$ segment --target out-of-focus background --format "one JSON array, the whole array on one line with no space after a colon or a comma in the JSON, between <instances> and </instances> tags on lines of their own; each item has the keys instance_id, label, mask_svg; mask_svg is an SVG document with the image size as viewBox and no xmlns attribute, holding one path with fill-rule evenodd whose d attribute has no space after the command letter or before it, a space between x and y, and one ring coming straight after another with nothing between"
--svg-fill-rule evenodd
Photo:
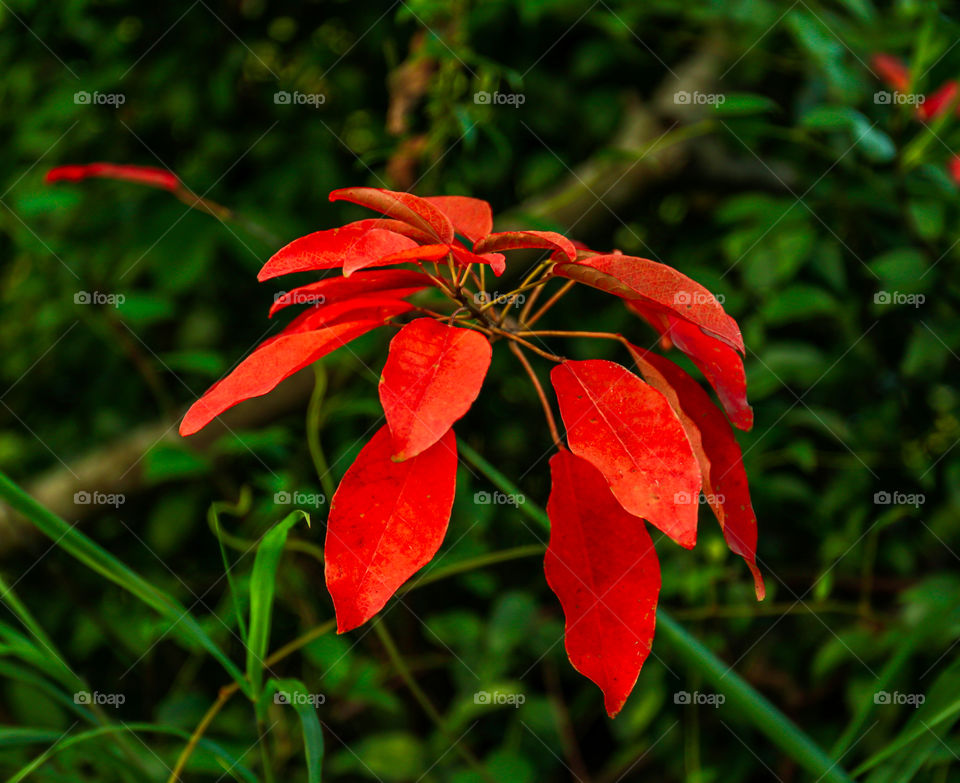
<instances>
[{"instance_id":1,"label":"out-of-focus background","mask_svg":"<svg viewBox=\"0 0 960 783\"><path fill-rule=\"evenodd\" d=\"M304 373L195 443L170 429L178 414L272 328L265 315L280 285L256 283L256 270L282 243L362 215L325 197L336 186L367 185L487 198L502 226L528 224L671 264L716 292L743 327L755 428L740 436L760 526L759 555L769 594L757 605L748 574L705 511L699 545L690 553L661 540L664 608L850 771L887 749L858 780L957 780L960 610L960 425L958 421L960 194L949 170L960 136L954 96L932 117L917 106L960 72L956 8L913 0L564 2L209 2L161 3L5 0L0 18L0 469L153 584L177 598L233 659L242 660L220 549L207 517L211 502L236 500L249 487L250 508L221 518L231 561L297 504L313 515L280 569L271 650L333 616L321 567L307 545L322 543L326 507L306 434L313 373ZM612 723L603 713L600 692L565 661L560 607L545 583L538 556L467 572L411 592L382 615L397 652L370 630L318 637L276 666L324 696L325 778L348 781L785 781L814 780L738 711L708 698L715 691L660 638L623 713ZM220 665L155 614L0 505L0 573L51 643L41 645L4 609L0 679L0 772L12 777L47 751L31 780L163 780L228 677ZM514 480L531 503L546 503L550 440L534 395L510 358L496 357L481 400L457 428L459 437ZM324 360L312 418L337 481L381 414L375 390L387 338L379 332ZM475 502L494 486L463 469L441 566L545 539L514 506ZM169 168L199 194L236 211L225 221L189 208L162 191L108 181L44 185L48 167L101 160ZM198 746L182 779L263 778L250 706L240 697L227 702L204 736L242 764L226 773L213 748ZM612 297L586 290L567 297L543 323L652 338ZM51 668L52 649L95 692L124 696L102 710L111 723L165 727L69 741L92 726ZM267 742L279 779L306 780L299 726L290 712L277 714ZM909 83L895 90L873 56L898 56L910 71ZM614 347L583 344L572 355L616 357ZM482 692L522 695L522 703L483 703ZM253 563L248 555L233 570L242 591ZM536 256L530 255L508 274L514 281ZM451 749L453 736L480 764ZM441 729L418 696L439 710Z\"/></svg>"}]
</instances>

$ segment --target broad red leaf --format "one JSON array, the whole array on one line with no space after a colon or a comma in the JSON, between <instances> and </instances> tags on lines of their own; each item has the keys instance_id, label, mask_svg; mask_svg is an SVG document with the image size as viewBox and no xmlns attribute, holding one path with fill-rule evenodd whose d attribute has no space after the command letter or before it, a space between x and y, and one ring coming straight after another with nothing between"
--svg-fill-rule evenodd
<instances>
[{"instance_id":1,"label":"broad red leaf","mask_svg":"<svg viewBox=\"0 0 960 783\"><path fill-rule=\"evenodd\" d=\"M325 582L334 602L338 631L342 633L360 625L377 613L404 582L431 559L440 547L448 525L455 492L457 460L455 437L452 430L430 448L405 462L392 461L393 444L389 430L384 425L362 450L344 476L333 498L328 520L325 548Z\"/></svg>"},{"instance_id":2,"label":"broad red leaf","mask_svg":"<svg viewBox=\"0 0 960 783\"><path fill-rule=\"evenodd\" d=\"M318 329L304 330L301 324L265 341L237 366L232 372L209 389L187 412L180 425L179 432L184 436L196 433L224 411L245 400L267 394L287 377L363 334L383 325L383 319L359 318L330 324Z\"/></svg>"},{"instance_id":3,"label":"broad red leaf","mask_svg":"<svg viewBox=\"0 0 960 783\"><path fill-rule=\"evenodd\" d=\"M458 243L455 242L450 248L453 254L455 262L460 266L466 266L474 263L490 265L495 275L499 277L506 269L505 256L499 253L493 253L477 254L468 250Z\"/></svg>"},{"instance_id":4,"label":"broad red leaf","mask_svg":"<svg viewBox=\"0 0 960 783\"><path fill-rule=\"evenodd\" d=\"M292 305L306 304L327 306L343 301L371 296L398 298L403 298L432 285L431 281L423 274L410 270L375 270L356 273L349 278L338 276L328 278L293 289L277 296L269 312L270 317L280 310Z\"/></svg>"},{"instance_id":5,"label":"broad red leaf","mask_svg":"<svg viewBox=\"0 0 960 783\"><path fill-rule=\"evenodd\" d=\"M332 191L329 197L330 201L345 200L374 210L386 216L406 222L427 232L446 244L450 243L454 237L454 228L451 222L439 208L427 200L409 193L366 187L350 187Z\"/></svg>"},{"instance_id":6,"label":"broad red leaf","mask_svg":"<svg viewBox=\"0 0 960 783\"><path fill-rule=\"evenodd\" d=\"M344 224L343 228L378 229L388 230L402 235L414 240L419 244L431 244L436 242L436 238L430 233L399 220L384 218L368 218Z\"/></svg>"},{"instance_id":7,"label":"broad red leaf","mask_svg":"<svg viewBox=\"0 0 960 783\"><path fill-rule=\"evenodd\" d=\"M692 360L716 392L721 403L734 425L743 430L750 430L753 425L753 412L747 400L747 386L742 357L725 343L705 333L697 326L674 315L662 313L645 306L642 302L628 302L628 307L646 320L666 338L667 348L675 346Z\"/></svg>"},{"instance_id":8,"label":"broad red leaf","mask_svg":"<svg viewBox=\"0 0 960 783\"><path fill-rule=\"evenodd\" d=\"M464 196L436 196L423 198L443 212L453 224L455 231L471 241L475 242L492 231L493 223L492 211L489 203L483 200Z\"/></svg>"},{"instance_id":9,"label":"broad red leaf","mask_svg":"<svg viewBox=\"0 0 960 783\"><path fill-rule=\"evenodd\" d=\"M619 364L603 360L565 361L551 371L551 381L556 392L571 451L589 461L603 474L616 498L629 513L646 519L684 547L691 548L696 542L697 506L677 502L677 498L698 497L701 489L700 472L684 430L665 397Z\"/></svg>"},{"instance_id":10,"label":"broad red leaf","mask_svg":"<svg viewBox=\"0 0 960 783\"><path fill-rule=\"evenodd\" d=\"M366 260L377 261L384 256L394 252L416 247L413 240L390 231L379 229L370 230L354 227L343 227L315 232L299 238L288 244L271 257L258 274L259 281L291 273L342 267L345 263Z\"/></svg>"},{"instance_id":11,"label":"broad red leaf","mask_svg":"<svg viewBox=\"0 0 960 783\"><path fill-rule=\"evenodd\" d=\"M344 276L349 276L355 271L369 266L390 265L412 262L419 260L434 261L440 260L450 253L450 248L444 244L429 244L401 250L387 255L375 260L371 260L367 258L360 258L352 259L344 264Z\"/></svg>"},{"instance_id":12,"label":"broad red leaf","mask_svg":"<svg viewBox=\"0 0 960 783\"><path fill-rule=\"evenodd\" d=\"M754 578L757 598L762 601L766 593L763 579L756 564L757 524L750 497L747 478L742 462L742 454L726 419L699 384L678 366L660 355L634 348L631 352L644 376L650 384L662 391L676 411L686 431L701 468L703 479L703 492L721 527L729 548L744 559ZM699 495L692 501L699 502Z\"/></svg>"},{"instance_id":13,"label":"broad red leaf","mask_svg":"<svg viewBox=\"0 0 960 783\"><path fill-rule=\"evenodd\" d=\"M404 326L391 342L388 357L381 376L379 394L393 438L395 460L404 460L414 457L437 442L469 409L479 393L491 360L492 352L490 343L481 333L468 329L452 327L429 318L420 318Z\"/></svg>"},{"instance_id":14,"label":"broad red leaf","mask_svg":"<svg viewBox=\"0 0 960 783\"><path fill-rule=\"evenodd\" d=\"M556 263L553 273L603 290L627 300L639 300L668 310L714 335L742 353L744 348L741 334L735 320L725 313L718 301L706 288L669 266L647 259L619 254L580 257L576 263Z\"/></svg>"},{"instance_id":15,"label":"broad red leaf","mask_svg":"<svg viewBox=\"0 0 960 783\"><path fill-rule=\"evenodd\" d=\"M652 645L661 579L658 559L644 522L626 512L613 496L602 475L588 462L562 449L550 461L552 485L547 511L551 524L550 542L544 560L546 580L560 601L565 615L565 648L574 668L597 684L603 692L605 708L611 719L619 712L633 688Z\"/></svg>"},{"instance_id":16,"label":"broad red leaf","mask_svg":"<svg viewBox=\"0 0 960 783\"><path fill-rule=\"evenodd\" d=\"M577 258L577 250L572 241L557 232L543 231L512 231L487 235L474 245L474 252L481 254L496 251L515 249L541 248L563 252L571 261Z\"/></svg>"},{"instance_id":17,"label":"broad red leaf","mask_svg":"<svg viewBox=\"0 0 960 783\"><path fill-rule=\"evenodd\" d=\"M49 170L44 178L47 183L62 181L76 182L89 178L105 178L121 180L172 191L178 190L181 186L179 178L170 172L161 168L132 165L123 165L99 162L89 164L60 166Z\"/></svg>"}]
</instances>

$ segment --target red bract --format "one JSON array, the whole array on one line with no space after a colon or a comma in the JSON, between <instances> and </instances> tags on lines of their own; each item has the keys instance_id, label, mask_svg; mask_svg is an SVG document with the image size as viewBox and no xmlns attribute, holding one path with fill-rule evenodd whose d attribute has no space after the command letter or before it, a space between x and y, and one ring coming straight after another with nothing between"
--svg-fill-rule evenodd
<instances>
[{"instance_id":1,"label":"red bract","mask_svg":"<svg viewBox=\"0 0 960 783\"><path fill-rule=\"evenodd\" d=\"M560 601L565 615L565 646L572 665L601 688L607 713L612 718L619 712L633 688L652 646L657 602L661 584L659 562L643 521L627 513L617 502L602 476L590 463L562 449L550 461L552 487L547 507L552 532L543 564L547 582Z\"/></svg>"},{"instance_id":2,"label":"red bract","mask_svg":"<svg viewBox=\"0 0 960 783\"><path fill-rule=\"evenodd\" d=\"M341 269L341 274L307 283L276 297L270 316L295 304L307 307L277 334L267 339L191 406L180 425L181 434L193 434L235 404L267 393L284 379L350 341L380 327L400 328L391 342L379 389L386 421L347 470L332 500L327 529L324 570L340 633L359 626L381 609L400 586L436 554L447 528L455 491L457 455L452 425L466 414L478 395L490 364L494 340L508 343L538 393L552 438L559 450L550 463L553 482L548 508L553 531L543 567L566 616L566 647L573 665L601 687L607 712L616 715L633 687L652 643L660 570L644 519L687 548L695 545L701 486L722 527L728 546L749 564L760 597L764 588L756 564L756 527L740 453L727 420L696 382L667 360L637 348L617 334L536 329L535 324L564 296L569 282L534 312L535 296L559 277L616 295L657 330L665 346L676 345L701 369L736 426L748 429L752 422L740 353L744 348L739 327L707 289L665 264L617 253L601 254L549 230L494 233L488 204L463 196L422 197L372 188L345 188L330 196L374 209L380 216L305 235L282 248L260 270L260 281L286 274ZM547 348L549 340L587 337L618 340L634 359L646 381L610 360L571 361ZM486 266L499 276L508 268L502 251L528 248L548 250L550 258L516 274L525 281L511 291L486 291ZM558 431L552 407L527 357L529 351L555 363L551 378L566 431L566 444ZM53 171L52 180L127 173L126 178L151 184L180 182L129 174L129 166ZM430 287L429 309L406 300ZM511 309L524 296L530 297L522 310ZM206 211L223 210L205 202Z\"/></svg>"},{"instance_id":3,"label":"red bract","mask_svg":"<svg viewBox=\"0 0 960 783\"><path fill-rule=\"evenodd\" d=\"M182 186L179 178L171 172L154 167L105 163L92 163L90 164L61 166L49 170L44 178L47 183L63 181L75 182L90 178L104 178L121 180L172 191L178 190Z\"/></svg>"}]
</instances>

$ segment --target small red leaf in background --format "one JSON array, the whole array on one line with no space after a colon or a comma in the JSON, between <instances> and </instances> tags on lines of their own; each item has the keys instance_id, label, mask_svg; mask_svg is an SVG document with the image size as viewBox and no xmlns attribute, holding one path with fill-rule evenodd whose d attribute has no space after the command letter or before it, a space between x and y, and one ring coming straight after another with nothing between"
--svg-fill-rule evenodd
<instances>
[{"instance_id":1,"label":"small red leaf in background","mask_svg":"<svg viewBox=\"0 0 960 783\"><path fill-rule=\"evenodd\" d=\"M634 348L631 352L648 381L659 388L662 382L672 391L664 390L665 395L675 407L693 445L703 472L703 491L721 527L730 550L744 559L754 578L757 598L762 601L766 593L763 579L756 564L757 522L752 506L746 473L742 463L742 454L726 419L697 382L678 366L660 355ZM690 424L697 429L697 436L691 436Z\"/></svg>"},{"instance_id":2,"label":"small red leaf in background","mask_svg":"<svg viewBox=\"0 0 960 783\"><path fill-rule=\"evenodd\" d=\"M904 92L908 91L910 83L909 71L902 61L890 54L878 53L871 58L871 66L882 82L893 89Z\"/></svg>"},{"instance_id":3,"label":"small red leaf in background","mask_svg":"<svg viewBox=\"0 0 960 783\"><path fill-rule=\"evenodd\" d=\"M577 250L572 241L555 231L515 231L489 234L474 245L474 252L481 254L496 251L515 249L547 249L564 253L572 262L577 256Z\"/></svg>"},{"instance_id":4,"label":"small red leaf in background","mask_svg":"<svg viewBox=\"0 0 960 783\"><path fill-rule=\"evenodd\" d=\"M491 360L492 350L490 343L480 332L448 326L430 318L420 318L405 325L391 342L379 387L379 394L392 436L395 459L404 460L414 457L437 442L469 409L479 393Z\"/></svg>"},{"instance_id":5,"label":"small red leaf in background","mask_svg":"<svg viewBox=\"0 0 960 783\"><path fill-rule=\"evenodd\" d=\"M492 211L489 203L483 200L470 197L458 196L434 196L423 199L435 206L449 218L453 225L456 232L474 242L490 233L493 227L493 220Z\"/></svg>"},{"instance_id":6,"label":"small red leaf in background","mask_svg":"<svg viewBox=\"0 0 960 783\"><path fill-rule=\"evenodd\" d=\"M332 191L329 196L330 201L345 200L374 210L386 216L406 222L427 232L446 244L452 242L454 235L454 228L449 218L436 206L425 199L409 193L366 187L350 187Z\"/></svg>"},{"instance_id":7,"label":"small red leaf in background","mask_svg":"<svg viewBox=\"0 0 960 783\"><path fill-rule=\"evenodd\" d=\"M345 263L366 260L374 262L391 253L416 247L413 240L393 232L380 229L369 229L354 227L344 227L314 232L294 240L272 256L260 271L257 279L261 281L291 273L342 267Z\"/></svg>"},{"instance_id":8,"label":"small red leaf in background","mask_svg":"<svg viewBox=\"0 0 960 783\"><path fill-rule=\"evenodd\" d=\"M75 182L90 178L106 178L127 181L142 185L174 191L182 187L178 177L169 171L154 167L126 165L99 162L89 164L60 166L49 170L45 177L45 182L50 183L65 181Z\"/></svg>"},{"instance_id":9,"label":"small red leaf in background","mask_svg":"<svg viewBox=\"0 0 960 783\"><path fill-rule=\"evenodd\" d=\"M415 457L399 463L392 460L393 446L389 429L384 425L362 450L344 476L333 498L329 515L325 545L325 580L335 606L338 632L343 633L364 623L380 610L403 583L432 559L442 543L450 517L455 492L457 459L455 437L452 430L430 448Z\"/></svg>"},{"instance_id":10,"label":"small red leaf in background","mask_svg":"<svg viewBox=\"0 0 960 783\"><path fill-rule=\"evenodd\" d=\"M735 320L725 313L717 299L703 286L671 267L648 259L617 254L582 257L575 263L557 263L553 273L603 290L627 300L639 300L647 304L665 309L695 324L742 353L744 349L743 340Z\"/></svg>"},{"instance_id":11,"label":"small red leaf in background","mask_svg":"<svg viewBox=\"0 0 960 783\"><path fill-rule=\"evenodd\" d=\"M565 646L573 668L596 683L603 692L605 708L611 719L619 712L633 688L652 645L661 579L658 559L644 522L626 512L613 496L602 475L590 463L562 449L550 461L552 487L547 509L551 525L550 542L543 562L547 582L560 601L565 615Z\"/></svg>"},{"instance_id":12,"label":"small red leaf in background","mask_svg":"<svg viewBox=\"0 0 960 783\"><path fill-rule=\"evenodd\" d=\"M292 289L277 296L269 312L270 317L280 310L290 306L304 304L329 306L342 301L370 296L402 298L434 284L423 274L410 270L376 270L356 273L348 279L340 276L332 277Z\"/></svg>"},{"instance_id":13,"label":"small red leaf in background","mask_svg":"<svg viewBox=\"0 0 960 783\"><path fill-rule=\"evenodd\" d=\"M699 498L701 486L700 471L680 422L664 396L621 365L605 360L565 361L551 371L551 381L556 392L571 451L589 461L603 474L616 498L629 513L648 520L682 546L690 549L696 543L697 505L676 502L687 497Z\"/></svg>"},{"instance_id":14,"label":"small red leaf in background","mask_svg":"<svg viewBox=\"0 0 960 783\"><path fill-rule=\"evenodd\" d=\"M713 388L734 425L743 430L750 430L753 425L753 412L747 400L747 385L742 357L725 343L703 332L699 327L674 315L656 311L639 302L628 302L628 308L649 322L670 344L666 348L675 347L688 356L702 373Z\"/></svg>"},{"instance_id":15,"label":"small red leaf in background","mask_svg":"<svg viewBox=\"0 0 960 783\"><path fill-rule=\"evenodd\" d=\"M957 81L951 80L945 83L932 94L926 97L923 103L919 104L917 108L918 115L924 120L934 119L950 108L956 102L960 88Z\"/></svg>"}]
</instances>

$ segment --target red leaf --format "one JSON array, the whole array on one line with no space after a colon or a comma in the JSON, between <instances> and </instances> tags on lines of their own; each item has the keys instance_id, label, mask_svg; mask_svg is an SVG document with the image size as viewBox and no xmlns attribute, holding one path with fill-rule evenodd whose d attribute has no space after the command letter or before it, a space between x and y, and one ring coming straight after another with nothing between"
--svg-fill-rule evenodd
<instances>
[{"instance_id":1,"label":"red leaf","mask_svg":"<svg viewBox=\"0 0 960 783\"><path fill-rule=\"evenodd\" d=\"M705 333L695 325L671 314L658 313L637 302L628 302L628 307L646 320L674 346L687 355L704 375L717 394L724 408L734 425L743 430L750 430L753 425L753 411L747 401L746 379L742 359L734 350L721 341Z\"/></svg>"},{"instance_id":2,"label":"red leaf","mask_svg":"<svg viewBox=\"0 0 960 783\"><path fill-rule=\"evenodd\" d=\"M440 209L450 220L457 232L472 242L476 241L490 233L493 227L493 220L492 211L489 203L483 200L464 196L434 196L423 199Z\"/></svg>"},{"instance_id":3,"label":"red leaf","mask_svg":"<svg viewBox=\"0 0 960 783\"><path fill-rule=\"evenodd\" d=\"M476 254L459 245L459 243L455 243L449 247L452 252L456 263L461 266L466 266L473 263L486 264L490 265L495 275L499 277L506 269L505 258L502 254L496 253Z\"/></svg>"},{"instance_id":4,"label":"red leaf","mask_svg":"<svg viewBox=\"0 0 960 783\"><path fill-rule=\"evenodd\" d=\"M565 647L573 667L600 687L608 715L612 718L620 711L636 682L652 645L661 579L658 558L643 521L625 512L611 493L602 475L588 462L561 449L550 461L552 485L547 511L551 524L550 542L543 563L548 584L560 601L565 615Z\"/></svg>"},{"instance_id":5,"label":"red leaf","mask_svg":"<svg viewBox=\"0 0 960 783\"><path fill-rule=\"evenodd\" d=\"M647 259L617 254L580 257L577 263L557 263L553 273L603 290L627 300L638 300L667 310L711 333L742 353L744 348L741 334L735 320L726 314L716 298L704 287L671 267Z\"/></svg>"},{"instance_id":6,"label":"red leaf","mask_svg":"<svg viewBox=\"0 0 960 783\"><path fill-rule=\"evenodd\" d=\"M447 216L436 206L427 200L409 193L366 187L350 187L332 191L329 197L330 201L345 200L375 210L383 215L403 221L427 232L446 244L450 243L454 237L454 228Z\"/></svg>"},{"instance_id":7,"label":"red leaf","mask_svg":"<svg viewBox=\"0 0 960 783\"><path fill-rule=\"evenodd\" d=\"M121 180L176 192L182 185L177 176L170 172L161 168L130 165L121 165L101 162L81 165L68 165L54 168L48 171L45 177L47 183L62 181L76 182L89 178L105 178Z\"/></svg>"},{"instance_id":8,"label":"red leaf","mask_svg":"<svg viewBox=\"0 0 960 783\"><path fill-rule=\"evenodd\" d=\"M926 97L925 101L917 107L917 113L924 120L929 120L938 117L956 103L960 86L956 80L950 80L945 83L932 94Z\"/></svg>"},{"instance_id":9,"label":"red leaf","mask_svg":"<svg viewBox=\"0 0 960 783\"><path fill-rule=\"evenodd\" d=\"M442 543L449 520L455 493L457 458L455 437L452 430L430 448L417 456L400 463L391 460L393 447L389 430L385 425L370 440L347 471L333 498L329 515L325 545L325 580L334 603L339 634L363 624L380 610L406 580L432 559Z\"/></svg>"},{"instance_id":10,"label":"red leaf","mask_svg":"<svg viewBox=\"0 0 960 783\"><path fill-rule=\"evenodd\" d=\"M616 498L629 513L646 519L684 547L691 548L696 542L697 507L675 502L678 497L699 496L701 485L700 473L689 442L679 421L664 396L618 364L602 360L565 361L551 371L551 380L556 392L571 451L589 461L603 474Z\"/></svg>"},{"instance_id":11,"label":"red leaf","mask_svg":"<svg viewBox=\"0 0 960 783\"><path fill-rule=\"evenodd\" d=\"M342 227L312 233L294 240L271 257L258 274L259 282L289 273L342 267L346 263L364 260L377 261L384 256L394 252L416 247L413 240L390 231L379 229L370 230L356 227Z\"/></svg>"},{"instance_id":12,"label":"red leaf","mask_svg":"<svg viewBox=\"0 0 960 783\"><path fill-rule=\"evenodd\" d=\"M547 231L512 231L487 235L474 245L474 252L479 254L497 251L514 249L541 248L563 252L571 261L577 258L577 251L572 241L558 233Z\"/></svg>"},{"instance_id":13,"label":"red leaf","mask_svg":"<svg viewBox=\"0 0 960 783\"><path fill-rule=\"evenodd\" d=\"M703 492L721 527L729 548L744 559L754 578L757 598L762 601L766 592L763 579L756 564L757 524L750 497L747 478L742 462L742 453L726 420L699 384L678 366L662 356L635 348L631 352L645 378L665 395L680 417L701 467L703 479ZM699 502L699 495L693 501Z\"/></svg>"},{"instance_id":14,"label":"red leaf","mask_svg":"<svg viewBox=\"0 0 960 783\"><path fill-rule=\"evenodd\" d=\"M389 265L412 262L419 260L436 261L441 259L450 253L450 248L444 244L429 244L401 250L387 255L375 260L364 258L352 259L344 264L344 276L349 276L355 271L370 266Z\"/></svg>"},{"instance_id":15,"label":"red leaf","mask_svg":"<svg viewBox=\"0 0 960 783\"><path fill-rule=\"evenodd\" d=\"M340 276L327 278L278 294L269 312L270 317L282 309L292 305L308 304L329 306L342 301L370 296L377 296L395 298L403 298L432 285L431 281L423 274L410 270L377 270L358 272L348 279Z\"/></svg>"},{"instance_id":16,"label":"red leaf","mask_svg":"<svg viewBox=\"0 0 960 783\"><path fill-rule=\"evenodd\" d=\"M893 89L903 92L908 91L910 83L909 71L902 61L891 55L883 53L873 55L871 59L871 66L882 82Z\"/></svg>"},{"instance_id":17,"label":"red leaf","mask_svg":"<svg viewBox=\"0 0 960 783\"><path fill-rule=\"evenodd\" d=\"M448 326L430 318L421 318L408 323L391 341L388 357L380 380L379 393L393 439L394 459L404 460L414 457L433 445L467 412L479 393L491 360L492 349L488 340L479 332Z\"/></svg>"},{"instance_id":18,"label":"red leaf","mask_svg":"<svg viewBox=\"0 0 960 783\"><path fill-rule=\"evenodd\" d=\"M436 238L431 234L402 221L383 218L368 218L345 224L342 228L375 229L388 230L414 240L419 244L435 244Z\"/></svg>"}]
</instances>

